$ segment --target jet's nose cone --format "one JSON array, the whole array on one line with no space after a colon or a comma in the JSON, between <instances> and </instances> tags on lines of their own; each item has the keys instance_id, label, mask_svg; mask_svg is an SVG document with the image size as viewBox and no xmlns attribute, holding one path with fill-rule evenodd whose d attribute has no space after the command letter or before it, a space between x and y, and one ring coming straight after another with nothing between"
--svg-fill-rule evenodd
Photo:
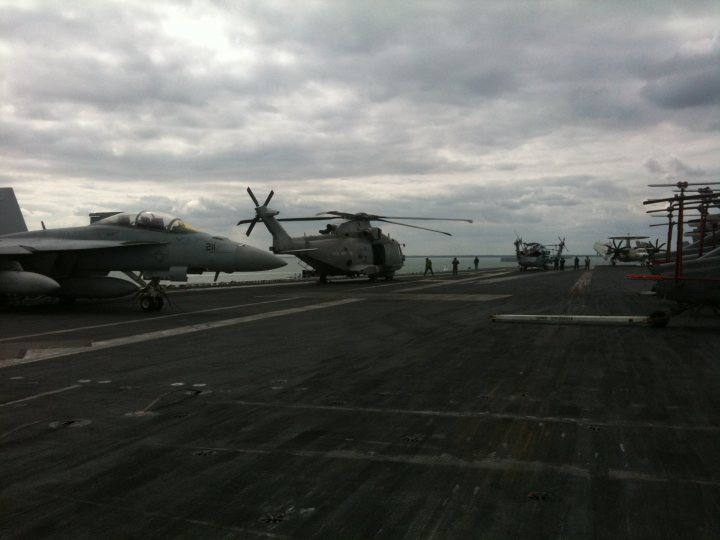
<instances>
[{"instance_id":1,"label":"jet's nose cone","mask_svg":"<svg viewBox=\"0 0 720 540\"><path fill-rule=\"evenodd\" d=\"M285 266L287 263L275 255L253 247L240 244L236 249L236 255L237 267L243 271L254 271L271 270Z\"/></svg>"}]
</instances>

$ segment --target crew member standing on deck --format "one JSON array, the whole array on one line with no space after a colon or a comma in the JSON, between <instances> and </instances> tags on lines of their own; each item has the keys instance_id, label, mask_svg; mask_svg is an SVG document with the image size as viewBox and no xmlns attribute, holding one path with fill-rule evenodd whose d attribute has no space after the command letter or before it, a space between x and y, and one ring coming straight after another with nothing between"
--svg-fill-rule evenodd
<instances>
[{"instance_id":1,"label":"crew member standing on deck","mask_svg":"<svg viewBox=\"0 0 720 540\"><path fill-rule=\"evenodd\" d=\"M480 259L476 256L474 259L474 266L476 271L478 270L479 260Z\"/></svg>"},{"instance_id":2,"label":"crew member standing on deck","mask_svg":"<svg viewBox=\"0 0 720 540\"><path fill-rule=\"evenodd\" d=\"M588 271L590 270L590 261L589 256L586 256L584 261L585 265L585 270Z\"/></svg>"},{"instance_id":3,"label":"crew member standing on deck","mask_svg":"<svg viewBox=\"0 0 720 540\"><path fill-rule=\"evenodd\" d=\"M458 270L459 262L457 258L458 257L454 257L451 263L453 268L452 273L454 275L458 275Z\"/></svg>"},{"instance_id":4,"label":"crew member standing on deck","mask_svg":"<svg viewBox=\"0 0 720 540\"><path fill-rule=\"evenodd\" d=\"M424 277L428 272L429 271L434 277L434 273L432 267L432 261L428 258L426 256L425 263L425 268Z\"/></svg>"},{"instance_id":5,"label":"crew member standing on deck","mask_svg":"<svg viewBox=\"0 0 720 540\"><path fill-rule=\"evenodd\" d=\"M577 256L575 256L574 261L574 270L579 270L579 257Z\"/></svg>"}]
</instances>

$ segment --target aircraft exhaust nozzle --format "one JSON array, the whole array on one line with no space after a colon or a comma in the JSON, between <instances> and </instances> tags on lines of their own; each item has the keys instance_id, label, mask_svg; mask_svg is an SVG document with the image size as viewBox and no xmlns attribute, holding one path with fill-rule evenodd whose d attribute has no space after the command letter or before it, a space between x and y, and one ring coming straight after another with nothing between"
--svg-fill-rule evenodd
<instances>
[{"instance_id":1,"label":"aircraft exhaust nozzle","mask_svg":"<svg viewBox=\"0 0 720 540\"><path fill-rule=\"evenodd\" d=\"M239 245L235 251L235 266L242 271L255 271L270 270L286 266L287 263L278 257L272 254L250 246L244 245Z\"/></svg>"},{"instance_id":2,"label":"aircraft exhaust nozzle","mask_svg":"<svg viewBox=\"0 0 720 540\"><path fill-rule=\"evenodd\" d=\"M2 270L0 273L0 293L32 296L50 294L61 286L53 279L44 275L26 271L16 270Z\"/></svg>"}]
</instances>

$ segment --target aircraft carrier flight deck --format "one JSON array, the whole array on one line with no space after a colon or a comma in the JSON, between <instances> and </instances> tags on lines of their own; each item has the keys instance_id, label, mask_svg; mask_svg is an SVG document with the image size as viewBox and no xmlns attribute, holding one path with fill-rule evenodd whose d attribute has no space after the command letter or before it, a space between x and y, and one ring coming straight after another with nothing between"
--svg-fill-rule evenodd
<instances>
[{"instance_id":1,"label":"aircraft carrier flight deck","mask_svg":"<svg viewBox=\"0 0 720 540\"><path fill-rule=\"evenodd\" d=\"M601 266L589 272L494 269L398 278L392 281L337 280L323 286L311 281L178 291L169 293L172 309L143 313L128 300L5 306L0 311L0 538L39 538L270 538L275 539L720 538L720 364L717 314L685 312L664 328L622 322L575 324L571 321L492 322L492 315L646 316L671 304L637 292L649 290L651 284L625 279L638 268Z\"/></svg>"}]
</instances>

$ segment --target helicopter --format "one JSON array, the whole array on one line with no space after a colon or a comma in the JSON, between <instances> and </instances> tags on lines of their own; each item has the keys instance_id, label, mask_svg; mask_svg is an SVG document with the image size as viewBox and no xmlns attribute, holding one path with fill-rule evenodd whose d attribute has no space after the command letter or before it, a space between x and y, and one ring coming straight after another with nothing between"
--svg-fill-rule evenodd
<instances>
[{"instance_id":1,"label":"helicopter","mask_svg":"<svg viewBox=\"0 0 720 540\"><path fill-rule=\"evenodd\" d=\"M516 240L514 243L516 250L516 257L520 270L526 270L529 268L539 268L546 270L548 264L557 262L562 258L562 254L565 247L565 239L557 237L561 243L552 245L545 245L535 242L526 243L516 234ZM555 247L555 253L550 249Z\"/></svg>"},{"instance_id":2,"label":"helicopter","mask_svg":"<svg viewBox=\"0 0 720 540\"><path fill-rule=\"evenodd\" d=\"M658 239L655 243L643 241L649 237L645 236L636 236L627 235L623 236L618 236L608 237L611 243L599 241L594 244L594 248L596 252L607 260L609 256L611 263L614 267L618 262L638 262L642 265L646 265L656 254L660 252L665 244L660 244ZM631 246L630 240L636 240L635 247Z\"/></svg>"},{"instance_id":3,"label":"helicopter","mask_svg":"<svg viewBox=\"0 0 720 540\"><path fill-rule=\"evenodd\" d=\"M276 218L279 212L267 207L275 192L271 190L262 206L248 186L247 191L255 206L255 218L238 221L237 225L250 224L245 235L249 236L256 224L262 222L273 237L273 244L269 250L276 254L292 254L313 269L321 283L326 283L328 276L368 276L372 282L379 277L392 281L395 274L403 265L405 260L400 243L382 232L380 228L372 226L370 222L377 221L429 231L451 236L448 232L392 221L390 219L462 221L472 223L470 219L384 216L364 213L349 213L337 211L322 212L313 217L285 218ZM329 224L316 235L292 238L278 222L303 221L326 221L339 219L346 220L338 224Z\"/></svg>"}]
</instances>

